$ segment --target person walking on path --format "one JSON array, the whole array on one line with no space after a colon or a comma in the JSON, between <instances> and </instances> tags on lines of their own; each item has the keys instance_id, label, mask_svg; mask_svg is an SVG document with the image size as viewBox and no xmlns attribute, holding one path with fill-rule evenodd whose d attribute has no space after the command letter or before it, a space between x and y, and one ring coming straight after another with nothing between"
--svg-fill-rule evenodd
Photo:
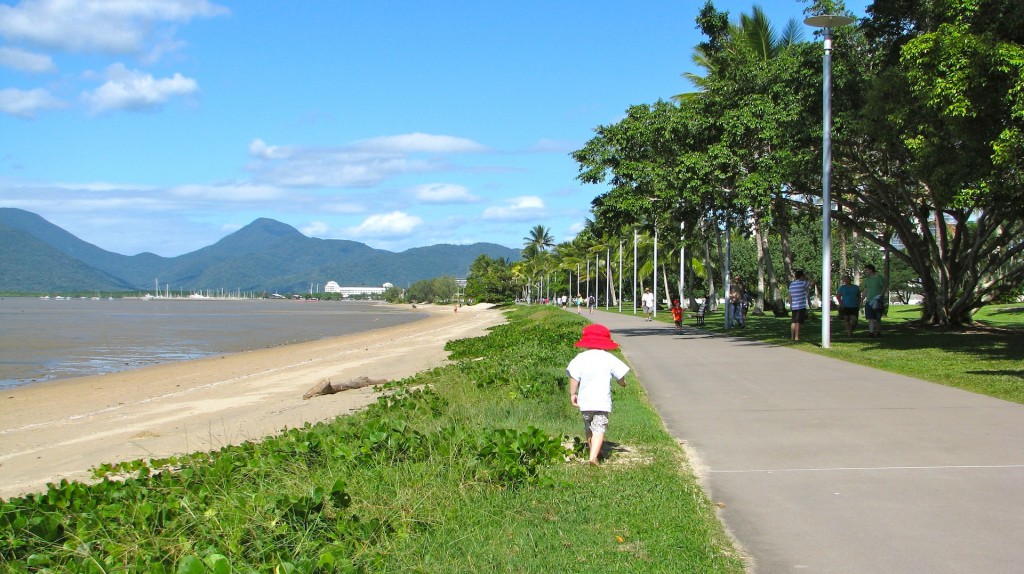
<instances>
[{"instance_id":1,"label":"person walking on path","mask_svg":"<svg viewBox=\"0 0 1024 574\"><path fill-rule=\"evenodd\" d=\"M673 301L673 306L671 309L672 314L675 325L676 332L681 332L682 328L683 310L678 299Z\"/></svg>"},{"instance_id":2,"label":"person walking on path","mask_svg":"<svg viewBox=\"0 0 1024 574\"><path fill-rule=\"evenodd\" d=\"M597 305L597 301L595 296L592 295L588 297L588 302L589 314L593 314L595 310Z\"/></svg>"},{"instance_id":3,"label":"person walking on path","mask_svg":"<svg viewBox=\"0 0 1024 574\"><path fill-rule=\"evenodd\" d=\"M884 280L873 265L869 264L865 266L865 276L863 280L863 288L865 303L865 315L868 325L868 336L875 339L881 335L881 317L884 304L882 295L885 287Z\"/></svg>"},{"instance_id":4,"label":"person walking on path","mask_svg":"<svg viewBox=\"0 0 1024 574\"><path fill-rule=\"evenodd\" d=\"M646 288L644 293L642 296L642 306L646 321L651 321L653 312L654 312L655 298L650 288Z\"/></svg>"},{"instance_id":5,"label":"person walking on path","mask_svg":"<svg viewBox=\"0 0 1024 574\"><path fill-rule=\"evenodd\" d=\"M582 295L578 293L574 300L574 301L577 311L578 314L581 314L581 309L583 301Z\"/></svg>"},{"instance_id":6,"label":"person walking on path","mask_svg":"<svg viewBox=\"0 0 1024 574\"><path fill-rule=\"evenodd\" d=\"M847 337L851 337L853 330L858 322L861 291L857 285L852 284L852 277L848 274L843 277L843 284L838 289L837 297L839 301L839 316L843 319L846 330Z\"/></svg>"},{"instance_id":7,"label":"person walking on path","mask_svg":"<svg viewBox=\"0 0 1024 574\"><path fill-rule=\"evenodd\" d=\"M745 327L744 312L743 310L745 289L741 279L735 276L730 287L729 298L730 327L736 326L741 327Z\"/></svg>"},{"instance_id":8,"label":"person walking on path","mask_svg":"<svg viewBox=\"0 0 1024 574\"><path fill-rule=\"evenodd\" d=\"M579 408L583 419L589 455L588 464L597 465L609 422L609 416L612 409L611 380L614 379L621 386L626 387L625 378L630 369L625 363L607 351L617 349L619 345L612 340L609 329L601 324L593 323L584 327L581 338L575 343L576 347L587 349L571 360L566 370L569 380L570 403Z\"/></svg>"},{"instance_id":9,"label":"person walking on path","mask_svg":"<svg viewBox=\"0 0 1024 574\"><path fill-rule=\"evenodd\" d=\"M791 339L795 341L800 341L800 328L807 318L809 282L806 279L803 270L796 270L794 280L790 283L788 297L792 316L791 321Z\"/></svg>"}]
</instances>

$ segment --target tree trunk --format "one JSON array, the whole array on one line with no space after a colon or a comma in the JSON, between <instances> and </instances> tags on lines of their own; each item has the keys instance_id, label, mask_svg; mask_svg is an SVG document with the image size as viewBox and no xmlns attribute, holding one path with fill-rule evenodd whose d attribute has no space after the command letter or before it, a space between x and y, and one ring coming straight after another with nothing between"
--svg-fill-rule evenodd
<instances>
[{"instance_id":1,"label":"tree trunk","mask_svg":"<svg viewBox=\"0 0 1024 574\"><path fill-rule=\"evenodd\" d=\"M762 236L764 240L765 262L765 274L768 275L768 290L772 311L780 311L785 309L785 304L782 300L782 292L779 288L778 283L778 276L775 272L775 265L771 259L771 251L768 239L768 233L764 233Z\"/></svg>"},{"instance_id":2,"label":"tree trunk","mask_svg":"<svg viewBox=\"0 0 1024 574\"><path fill-rule=\"evenodd\" d=\"M708 227L706 223L703 223L704 238L703 239L703 253L705 272L707 287L705 295L705 302L706 310L710 311L717 308L717 298L715 297L714 268L712 264L710 247L711 239L708 233Z\"/></svg>"},{"instance_id":3,"label":"tree trunk","mask_svg":"<svg viewBox=\"0 0 1024 574\"><path fill-rule=\"evenodd\" d=\"M764 242L764 233L762 218L755 212L754 227L754 239L756 244L757 260L757 285L756 296L754 300L754 306L751 312L757 315L761 315L764 313L765 293L765 273L766 259L768 255ZM770 266L770 260L766 263Z\"/></svg>"}]
</instances>

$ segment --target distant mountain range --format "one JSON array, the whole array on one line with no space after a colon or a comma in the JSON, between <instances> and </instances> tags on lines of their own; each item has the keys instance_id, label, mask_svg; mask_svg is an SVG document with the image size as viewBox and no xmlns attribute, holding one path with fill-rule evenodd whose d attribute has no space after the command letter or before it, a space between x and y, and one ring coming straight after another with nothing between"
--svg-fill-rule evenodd
<instances>
[{"instance_id":1,"label":"distant mountain range","mask_svg":"<svg viewBox=\"0 0 1024 574\"><path fill-rule=\"evenodd\" d=\"M380 286L386 282L404 287L416 281L442 276L465 278L472 262L481 254L515 260L520 258L520 251L488 242L465 245L442 244L411 249L398 253L376 249L355 241L308 238L290 225L262 217L212 245L184 255L168 258L149 253L127 256L107 251L80 239L31 212L12 208L0 208L0 292L52 293L90 291L114 292L154 290L155 280L174 291L229 290L288 293L308 292L311 283L323 285L332 280L344 286Z\"/></svg>"}]
</instances>

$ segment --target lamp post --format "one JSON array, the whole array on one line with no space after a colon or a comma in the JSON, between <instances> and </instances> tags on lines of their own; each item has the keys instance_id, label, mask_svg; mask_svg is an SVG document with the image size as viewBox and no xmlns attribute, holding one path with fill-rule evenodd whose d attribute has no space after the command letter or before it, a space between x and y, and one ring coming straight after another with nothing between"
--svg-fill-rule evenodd
<instances>
[{"instance_id":1,"label":"lamp post","mask_svg":"<svg viewBox=\"0 0 1024 574\"><path fill-rule=\"evenodd\" d=\"M685 308L685 256L685 221L680 221L680 263L679 286L679 296L680 306Z\"/></svg>"},{"instance_id":2,"label":"lamp post","mask_svg":"<svg viewBox=\"0 0 1024 574\"><path fill-rule=\"evenodd\" d=\"M830 348L831 282L831 244L830 240L831 206L830 188L831 166L831 69L832 33L833 27L848 25L856 20L851 17L840 15L819 15L805 19L805 24L822 29L824 38L823 75L823 159L822 182L822 211L823 215L822 236L823 259L822 264L822 291L821 295L822 305L822 348Z\"/></svg>"}]
</instances>

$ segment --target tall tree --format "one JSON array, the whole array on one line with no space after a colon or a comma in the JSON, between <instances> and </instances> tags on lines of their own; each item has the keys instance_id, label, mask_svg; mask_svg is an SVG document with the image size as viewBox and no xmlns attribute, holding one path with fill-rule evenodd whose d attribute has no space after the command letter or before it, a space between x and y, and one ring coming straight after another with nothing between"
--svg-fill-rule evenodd
<instances>
[{"instance_id":1,"label":"tall tree","mask_svg":"<svg viewBox=\"0 0 1024 574\"><path fill-rule=\"evenodd\" d=\"M839 157L859 175L847 210L836 214L920 275L924 292L923 319L932 324L957 324L970 322L973 311L1013 290L1024 278L1024 202L1020 202L1024 160L1024 4L1016 0L964 0L955 2L877 2L869 8L869 18L864 25L869 50L866 98L846 136L862 145Z\"/></svg>"}]
</instances>

